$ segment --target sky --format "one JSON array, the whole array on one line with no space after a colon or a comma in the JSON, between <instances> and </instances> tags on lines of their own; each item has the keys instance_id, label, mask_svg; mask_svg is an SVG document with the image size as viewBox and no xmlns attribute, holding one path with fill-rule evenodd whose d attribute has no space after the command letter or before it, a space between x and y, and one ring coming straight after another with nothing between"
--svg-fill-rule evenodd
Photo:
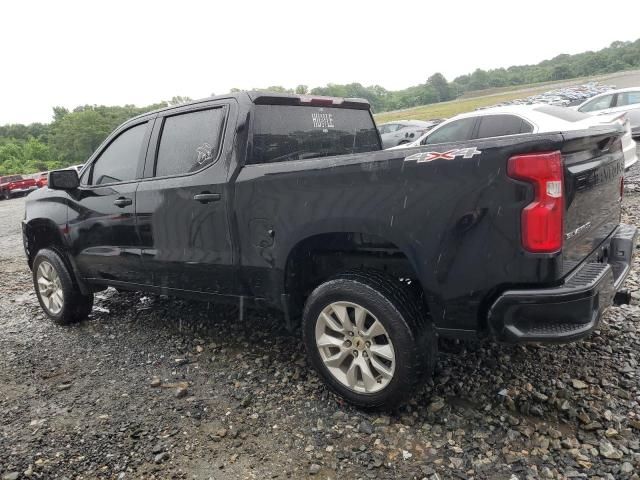
<instances>
[{"instance_id":1,"label":"sky","mask_svg":"<svg viewBox=\"0 0 640 480\"><path fill-rule=\"evenodd\" d=\"M313 87L333 83L378 84L392 91L425 82L432 73L442 72L448 80L481 67L485 69L535 63L562 54L601 49L616 40L634 40L640 37L640 0L621 0L610 9L600 2L535 0L527 2L490 0L478 1L321 1L199 1L185 0L166 2L160 0L56 1L11 0L0 3L0 45L2 50L0 76L0 124L52 121L52 106L72 108L79 105L148 105L180 95L196 99L227 92L234 87L245 89L278 85L292 88L301 83ZM600 20L604 8L607 21Z\"/></svg>"}]
</instances>

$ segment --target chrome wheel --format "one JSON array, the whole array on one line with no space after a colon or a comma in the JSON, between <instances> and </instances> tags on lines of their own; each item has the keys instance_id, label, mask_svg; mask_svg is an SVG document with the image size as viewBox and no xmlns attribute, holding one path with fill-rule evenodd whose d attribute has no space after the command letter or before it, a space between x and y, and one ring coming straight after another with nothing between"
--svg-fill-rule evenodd
<instances>
[{"instance_id":1,"label":"chrome wheel","mask_svg":"<svg viewBox=\"0 0 640 480\"><path fill-rule=\"evenodd\" d=\"M38 267L36 277L40 296L44 306L51 315L56 315L63 309L64 299L60 278L54 267L47 261L42 261Z\"/></svg>"},{"instance_id":2,"label":"chrome wheel","mask_svg":"<svg viewBox=\"0 0 640 480\"><path fill-rule=\"evenodd\" d=\"M396 363L394 347L386 330L380 321L364 307L350 302L333 302L321 311L316 323L315 334L316 345L324 364L333 377L349 389L359 393L375 393L385 388L393 377Z\"/></svg>"}]
</instances>

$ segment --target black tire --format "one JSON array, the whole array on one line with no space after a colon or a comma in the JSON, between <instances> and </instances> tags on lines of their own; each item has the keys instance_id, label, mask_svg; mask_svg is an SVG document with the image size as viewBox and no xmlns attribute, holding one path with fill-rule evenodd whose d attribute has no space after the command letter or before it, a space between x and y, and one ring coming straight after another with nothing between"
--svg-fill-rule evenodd
<instances>
[{"instance_id":1,"label":"black tire","mask_svg":"<svg viewBox=\"0 0 640 480\"><path fill-rule=\"evenodd\" d=\"M92 293L86 295L82 294L74 280L68 267L59 253L50 249L43 249L38 251L34 259L32 268L34 287L41 307L46 314L56 323L60 325L66 325L81 321L86 318L91 313L93 304L94 297ZM37 275L39 267L44 261L53 267L58 277L62 291L63 303L59 312L52 313L44 302L38 283Z\"/></svg>"},{"instance_id":2,"label":"black tire","mask_svg":"<svg viewBox=\"0 0 640 480\"><path fill-rule=\"evenodd\" d=\"M349 402L357 406L367 408L393 408L408 400L417 388L428 376L433 374L437 359L437 337L421 301L422 291L382 272L373 270L357 270L343 273L322 284L314 290L307 299L303 315L303 339L310 362L318 372L329 388ZM385 328L396 352L395 370L389 383L381 390L374 393L357 392L337 380L325 365L316 344L316 324L325 307L335 302L350 302L361 306L368 310Z\"/></svg>"},{"instance_id":3,"label":"black tire","mask_svg":"<svg viewBox=\"0 0 640 480\"><path fill-rule=\"evenodd\" d=\"M7 191L5 191L3 195L3 196L5 200L9 200L11 197L10 193Z\"/></svg>"}]
</instances>

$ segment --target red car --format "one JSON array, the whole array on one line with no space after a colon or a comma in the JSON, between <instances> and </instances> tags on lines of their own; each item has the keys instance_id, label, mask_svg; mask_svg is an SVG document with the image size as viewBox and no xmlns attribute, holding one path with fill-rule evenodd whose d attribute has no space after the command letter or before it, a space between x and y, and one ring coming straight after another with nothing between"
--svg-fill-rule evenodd
<instances>
[{"instance_id":1,"label":"red car","mask_svg":"<svg viewBox=\"0 0 640 480\"><path fill-rule=\"evenodd\" d=\"M25 179L20 175L12 175L0 177L0 195L8 200L14 196L21 195L25 195L32 191L37 189L36 180L32 178Z\"/></svg>"},{"instance_id":2,"label":"red car","mask_svg":"<svg viewBox=\"0 0 640 480\"><path fill-rule=\"evenodd\" d=\"M39 188L46 187L48 184L48 172L41 172L35 176L36 186Z\"/></svg>"}]
</instances>

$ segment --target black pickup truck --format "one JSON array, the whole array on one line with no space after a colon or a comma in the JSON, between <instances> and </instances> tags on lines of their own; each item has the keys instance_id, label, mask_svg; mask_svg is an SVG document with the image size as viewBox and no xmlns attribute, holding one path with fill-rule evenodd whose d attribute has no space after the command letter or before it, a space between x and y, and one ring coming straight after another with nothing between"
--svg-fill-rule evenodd
<instances>
[{"instance_id":1,"label":"black pickup truck","mask_svg":"<svg viewBox=\"0 0 640 480\"><path fill-rule=\"evenodd\" d=\"M92 309L93 293L108 286L246 305L278 307L290 328L299 321L310 362L333 390L359 406L390 406L402 401L435 365L438 337L488 337L505 342L567 342L586 336L597 326L603 310L626 295L619 291L630 267L637 228L620 224L623 171L622 128L614 123L565 132L515 135L383 152L368 102L360 100L244 92L164 109L134 118L116 129L90 158L79 174L74 169L50 172L49 186L28 196L23 227L24 245L40 304L49 317L62 325L85 318Z\"/></svg>"}]
</instances>

